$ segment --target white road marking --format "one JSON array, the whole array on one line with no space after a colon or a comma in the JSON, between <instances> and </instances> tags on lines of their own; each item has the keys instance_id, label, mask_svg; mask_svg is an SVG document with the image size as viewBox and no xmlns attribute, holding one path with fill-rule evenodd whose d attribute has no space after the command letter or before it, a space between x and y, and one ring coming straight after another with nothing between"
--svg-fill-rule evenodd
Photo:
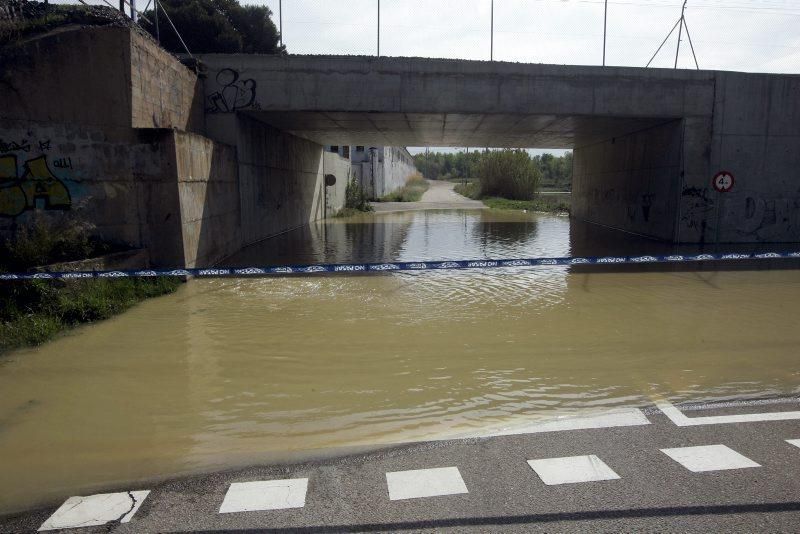
<instances>
[{"instance_id":1,"label":"white road marking","mask_svg":"<svg viewBox=\"0 0 800 534\"><path fill-rule=\"evenodd\" d=\"M397 500L469 493L457 467L438 468L392 472L386 472L386 478L390 500Z\"/></svg>"},{"instance_id":2,"label":"white road marking","mask_svg":"<svg viewBox=\"0 0 800 534\"><path fill-rule=\"evenodd\" d=\"M93 495L89 496L73 496L66 500L41 526L38 530L43 531L103 525L113 521L128 523L151 491L147 490Z\"/></svg>"},{"instance_id":3,"label":"white road marking","mask_svg":"<svg viewBox=\"0 0 800 534\"><path fill-rule=\"evenodd\" d=\"M692 472L700 472L760 467L759 464L724 445L699 446L663 449L661 451Z\"/></svg>"},{"instance_id":4,"label":"white road marking","mask_svg":"<svg viewBox=\"0 0 800 534\"><path fill-rule=\"evenodd\" d=\"M789 442L788 443L797 447L800 448L800 439L790 439L785 441Z\"/></svg>"},{"instance_id":5,"label":"white road marking","mask_svg":"<svg viewBox=\"0 0 800 534\"><path fill-rule=\"evenodd\" d=\"M619 475L595 455L532 460L528 460L529 465L546 485L553 485L573 483L579 483L620 479Z\"/></svg>"},{"instance_id":6,"label":"white road marking","mask_svg":"<svg viewBox=\"0 0 800 534\"><path fill-rule=\"evenodd\" d=\"M568 417L501 430L480 436L489 437L538 433L572 430L607 428L647 425L651 424L641 410L633 408L588 416Z\"/></svg>"},{"instance_id":7,"label":"white road marking","mask_svg":"<svg viewBox=\"0 0 800 534\"><path fill-rule=\"evenodd\" d=\"M308 478L282 480L258 481L231 484L220 508L219 513L231 513L253 511L275 510L304 507L308 484Z\"/></svg>"},{"instance_id":8,"label":"white road marking","mask_svg":"<svg viewBox=\"0 0 800 534\"><path fill-rule=\"evenodd\" d=\"M666 401L659 401L654 404L678 427L705 425L754 422L791 420L800 419L800 411L791 411L751 414L746 414L715 416L690 417L685 416L679 409L672 404Z\"/></svg>"}]
</instances>

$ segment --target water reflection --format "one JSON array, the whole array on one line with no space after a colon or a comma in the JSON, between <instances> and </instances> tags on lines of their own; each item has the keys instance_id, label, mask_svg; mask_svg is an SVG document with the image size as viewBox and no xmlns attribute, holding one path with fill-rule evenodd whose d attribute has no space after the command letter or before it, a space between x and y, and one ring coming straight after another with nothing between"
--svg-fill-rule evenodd
<instances>
[{"instance_id":1,"label":"water reflection","mask_svg":"<svg viewBox=\"0 0 800 534\"><path fill-rule=\"evenodd\" d=\"M561 267L399 273L362 276L314 276L262 279L194 280L172 296L150 300L117 318L80 329L45 346L10 354L0 366L0 449L3 477L0 487L0 512L23 508L45 499L54 499L138 480L323 454L322 450L469 434L563 414L650 403L653 396L693 400L798 393L800 374L795 351L800 342L800 273L793 271L618 272ZM621 254L661 245L619 234L611 241L602 229L584 229L563 218L518 213L481 211L405 213L366 216L311 226L250 247L233 260L239 265L297 263Z\"/></svg>"},{"instance_id":2,"label":"water reflection","mask_svg":"<svg viewBox=\"0 0 800 534\"><path fill-rule=\"evenodd\" d=\"M527 257L538 255L569 255L570 225L567 219L554 217L542 218L522 212L491 212L487 210L461 211L430 211L369 214L317 223L250 246L225 262L225 266L274 265L287 264L403 261L424 261L488 257L501 258Z\"/></svg>"}]
</instances>

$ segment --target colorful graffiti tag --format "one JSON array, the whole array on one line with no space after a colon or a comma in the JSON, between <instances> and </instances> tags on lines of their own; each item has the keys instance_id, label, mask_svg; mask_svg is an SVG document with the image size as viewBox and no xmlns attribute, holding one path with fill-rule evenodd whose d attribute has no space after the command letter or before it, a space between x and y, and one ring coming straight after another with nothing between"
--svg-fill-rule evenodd
<instances>
[{"instance_id":1,"label":"colorful graffiti tag","mask_svg":"<svg viewBox=\"0 0 800 534\"><path fill-rule=\"evenodd\" d=\"M65 185L49 168L46 155L41 155L27 160L23 163L21 176L18 172L18 163L17 156L12 154L0 155L0 217L16 217L28 210L42 209L47 210L67 210L71 208L71 199L69 191Z\"/></svg>"}]
</instances>

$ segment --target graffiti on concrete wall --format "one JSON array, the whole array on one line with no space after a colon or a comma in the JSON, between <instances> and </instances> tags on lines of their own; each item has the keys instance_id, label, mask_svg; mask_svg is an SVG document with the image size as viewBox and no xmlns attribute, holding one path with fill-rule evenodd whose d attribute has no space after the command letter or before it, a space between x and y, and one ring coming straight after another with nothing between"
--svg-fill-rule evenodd
<instances>
[{"instance_id":1,"label":"graffiti on concrete wall","mask_svg":"<svg viewBox=\"0 0 800 534\"><path fill-rule=\"evenodd\" d=\"M216 82L220 88L208 97L208 106L206 111L210 113L231 113L237 110L247 108L258 109L259 107L255 100L257 84L254 79L240 79L240 75L238 71L230 68L226 68L219 71L216 76Z\"/></svg>"},{"instance_id":2,"label":"graffiti on concrete wall","mask_svg":"<svg viewBox=\"0 0 800 534\"><path fill-rule=\"evenodd\" d=\"M789 236L800 236L800 200L792 195L765 197L757 192L744 190L740 192L728 194L723 205L725 223L739 233L759 241L767 240Z\"/></svg>"},{"instance_id":3,"label":"graffiti on concrete wall","mask_svg":"<svg viewBox=\"0 0 800 534\"><path fill-rule=\"evenodd\" d=\"M740 190L728 193L724 193L724 197L710 189L693 187L683 189L682 200L681 222L685 227L698 229L703 236L707 228L715 228L719 219L719 239L724 240L762 241L779 240L786 240L787 235L800 240L800 198L793 193L781 195L767 195L753 190Z\"/></svg>"},{"instance_id":4,"label":"graffiti on concrete wall","mask_svg":"<svg viewBox=\"0 0 800 534\"><path fill-rule=\"evenodd\" d=\"M685 187L682 192L682 197L683 205L681 209L681 221L686 227L700 230L702 236L708 226L708 220L714 210L715 204L708 190L704 188L694 187Z\"/></svg>"},{"instance_id":5,"label":"graffiti on concrete wall","mask_svg":"<svg viewBox=\"0 0 800 534\"><path fill-rule=\"evenodd\" d=\"M25 153L20 157L16 154L6 152L16 152L29 153L32 149L31 143L27 140L7 142L0 140L0 217L16 217L29 210L41 209L46 210L69 210L72 204L70 193L66 185L50 168L47 154L29 157ZM71 158L59 158L52 164L59 169L72 168ZM39 151L50 151L50 140L39 140L38 145Z\"/></svg>"}]
</instances>

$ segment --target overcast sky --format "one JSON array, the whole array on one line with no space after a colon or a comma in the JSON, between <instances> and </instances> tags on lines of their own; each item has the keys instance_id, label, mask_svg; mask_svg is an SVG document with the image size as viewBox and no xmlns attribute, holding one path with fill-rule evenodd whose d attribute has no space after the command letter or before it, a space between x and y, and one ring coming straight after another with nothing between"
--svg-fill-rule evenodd
<instances>
[{"instance_id":1,"label":"overcast sky","mask_svg":"<svg viewBox=\"0 0 800 534\"><path fill-rule=\"evenodd\" d=\"M800 0L687 0L686 20L700 68L754 72L800 73ZM586 65L602 64L604 0L494 0L494 59L502 61ZM489 60L491 0L381 0L381 55L472 59ZM282 0L284 43L290 53L323 54L375 54L377 46L377 22L378 0ZM608 65L645 66L680 16L682 0L609 0L608 7L606 61ZM677 29L652 63L652 67L673 68L677 41ZM694 68L694 60L684 31L678 64L680 68ZM277 24L279 0L241 0L242 4L265 5L274 11ZM137 8L146 5L148 0L137 0ZM56 3L76 3L72 0L56 0ZM91 4L102 4L103 0L90 0Z\"/></svg>"}]
</instances>

